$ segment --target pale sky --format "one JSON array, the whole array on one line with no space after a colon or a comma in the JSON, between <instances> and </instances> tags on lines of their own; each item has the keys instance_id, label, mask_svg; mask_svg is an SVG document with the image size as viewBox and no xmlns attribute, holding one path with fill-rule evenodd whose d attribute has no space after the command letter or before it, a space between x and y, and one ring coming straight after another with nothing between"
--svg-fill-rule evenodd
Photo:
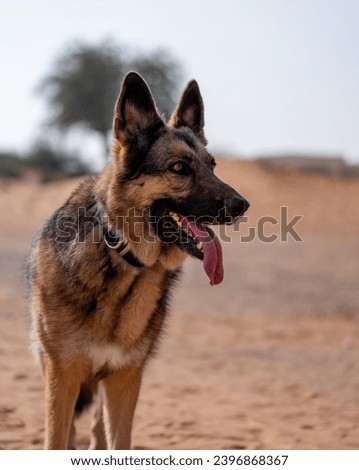
<instances>
[{"instance_id":1,"label":"pale sky","mask_svg":"<svg viewBox=\"0 0 359 470\"><path fill-rule=\"evenodd\" d=\"M266 153L293 152L340 154L359 163L359 0L182 0L178 1L152 0L60 0L4 0L0 5L1 112L0 150L23 150L44 131L41 125L46 113L43 103L34 93L35 86L51 68L51 63L65 44L77 39L96 41L111 36L120 43L142 49L167 48L182 61L185 67L185 81L196 77L203 95L206 111L206 133L212 149L247 156Z\"/></svg>"}]
</instances>

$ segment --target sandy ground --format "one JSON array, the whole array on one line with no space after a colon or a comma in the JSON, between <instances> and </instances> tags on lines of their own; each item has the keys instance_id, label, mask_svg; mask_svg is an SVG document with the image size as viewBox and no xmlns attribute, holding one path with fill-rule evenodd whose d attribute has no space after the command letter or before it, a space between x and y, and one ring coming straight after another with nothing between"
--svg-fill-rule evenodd
<instances>
[{"instance_id":1,"label":"sandy ground","mask_svg":"<svg viewBox=\"0 0 359 470\"><path fill-rule=\"evenodd\" d=\"M232 242L223 244L225 260L225 279L222 285L211 288L200 263L194 260L186 263L184 275L173 299L171 312L158 354L147 367L134 425L133 447L140 449L359 449L359 315L358 278L359 180L267 169L258 163L221 160L218 166L218 174L245 195L252 203L247 223L242 225L241 232L232 234ZM30 179L22 182L0 181L1 232L0 237L0 449L37 449L43 446L43 385L41 376L29 351L26 328L26 317L21 284L21 270L31 237L41 221L60 205L78 181L73 180L41 185ZM281 205L289 207L289 218L301 213L305 216L295 227L304 241L264 243L257 239L248 244L240 237L263 216L279 217ZM77 438L78 448L86 448L89 442L88 431L89 416L85 415L79 423ZM269 235L270 227L267 223L265 233Z\"/></svg>"}]
</instances>

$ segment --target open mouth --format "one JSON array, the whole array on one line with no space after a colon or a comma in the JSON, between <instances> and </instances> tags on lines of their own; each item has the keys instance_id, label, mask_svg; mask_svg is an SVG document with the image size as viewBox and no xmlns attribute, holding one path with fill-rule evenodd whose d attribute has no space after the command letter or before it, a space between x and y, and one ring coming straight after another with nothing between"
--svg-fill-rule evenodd
<instances>
[{"instance_id":1,"label":"open mouth","mask_svg":"<svg viewBox=\"0 0 359 470\"><path fill-rule=\"evenodd\" d=\"M211 228L206 225L196 222L192 218L184 216L175 212L170 212L169 216L165 217L166 221L166 228L161 230L163 236L165 232L162 230L167 230L166 239L169 235L173 239L168 239L169 242L174 242L183 250L192 256L202 260L204 269L210 280L210 285L216 285L222 282L224 274L223 266L222 249L219 240Z\"/></svg>"}]
</instances>

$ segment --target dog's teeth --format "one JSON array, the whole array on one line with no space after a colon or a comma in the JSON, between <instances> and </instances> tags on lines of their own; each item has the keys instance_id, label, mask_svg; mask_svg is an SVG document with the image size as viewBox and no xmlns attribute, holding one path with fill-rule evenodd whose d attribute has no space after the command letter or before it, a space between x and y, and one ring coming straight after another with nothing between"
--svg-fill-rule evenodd
<instances>
[{"instance_id":1,"label":"dog's teeth","mask_svg":"<svg viewBox=\"0 0 359 470\"><path fill-rule=\"evenodd\" d=\"M199 251L200 249L200 252L203 248L203 243L201 242L199 242L196 246Z\"/></svg>"}]
</instances>

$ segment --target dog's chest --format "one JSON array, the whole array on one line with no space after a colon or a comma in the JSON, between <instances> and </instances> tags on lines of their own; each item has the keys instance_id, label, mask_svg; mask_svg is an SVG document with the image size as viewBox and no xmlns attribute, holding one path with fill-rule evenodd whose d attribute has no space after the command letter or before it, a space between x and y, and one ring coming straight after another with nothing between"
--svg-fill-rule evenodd
<instances>
[{"instance_id":1,"label":"dog's chest","mask_svg":"<svg viewBox=\"0 0 359 470\"><path fill-rule=\"evenodd\" d=\"M120 346L111 344L99 345L94 345L89 348L88 353L88 357L91 363L93 374L97 374L102 369L106 368L112 371L127 367L136 366L140 366L147 354L149 345L147 341L143 341L140 347L133 347L128 351L124 351Z\"/></svg>"}]
</instances>

